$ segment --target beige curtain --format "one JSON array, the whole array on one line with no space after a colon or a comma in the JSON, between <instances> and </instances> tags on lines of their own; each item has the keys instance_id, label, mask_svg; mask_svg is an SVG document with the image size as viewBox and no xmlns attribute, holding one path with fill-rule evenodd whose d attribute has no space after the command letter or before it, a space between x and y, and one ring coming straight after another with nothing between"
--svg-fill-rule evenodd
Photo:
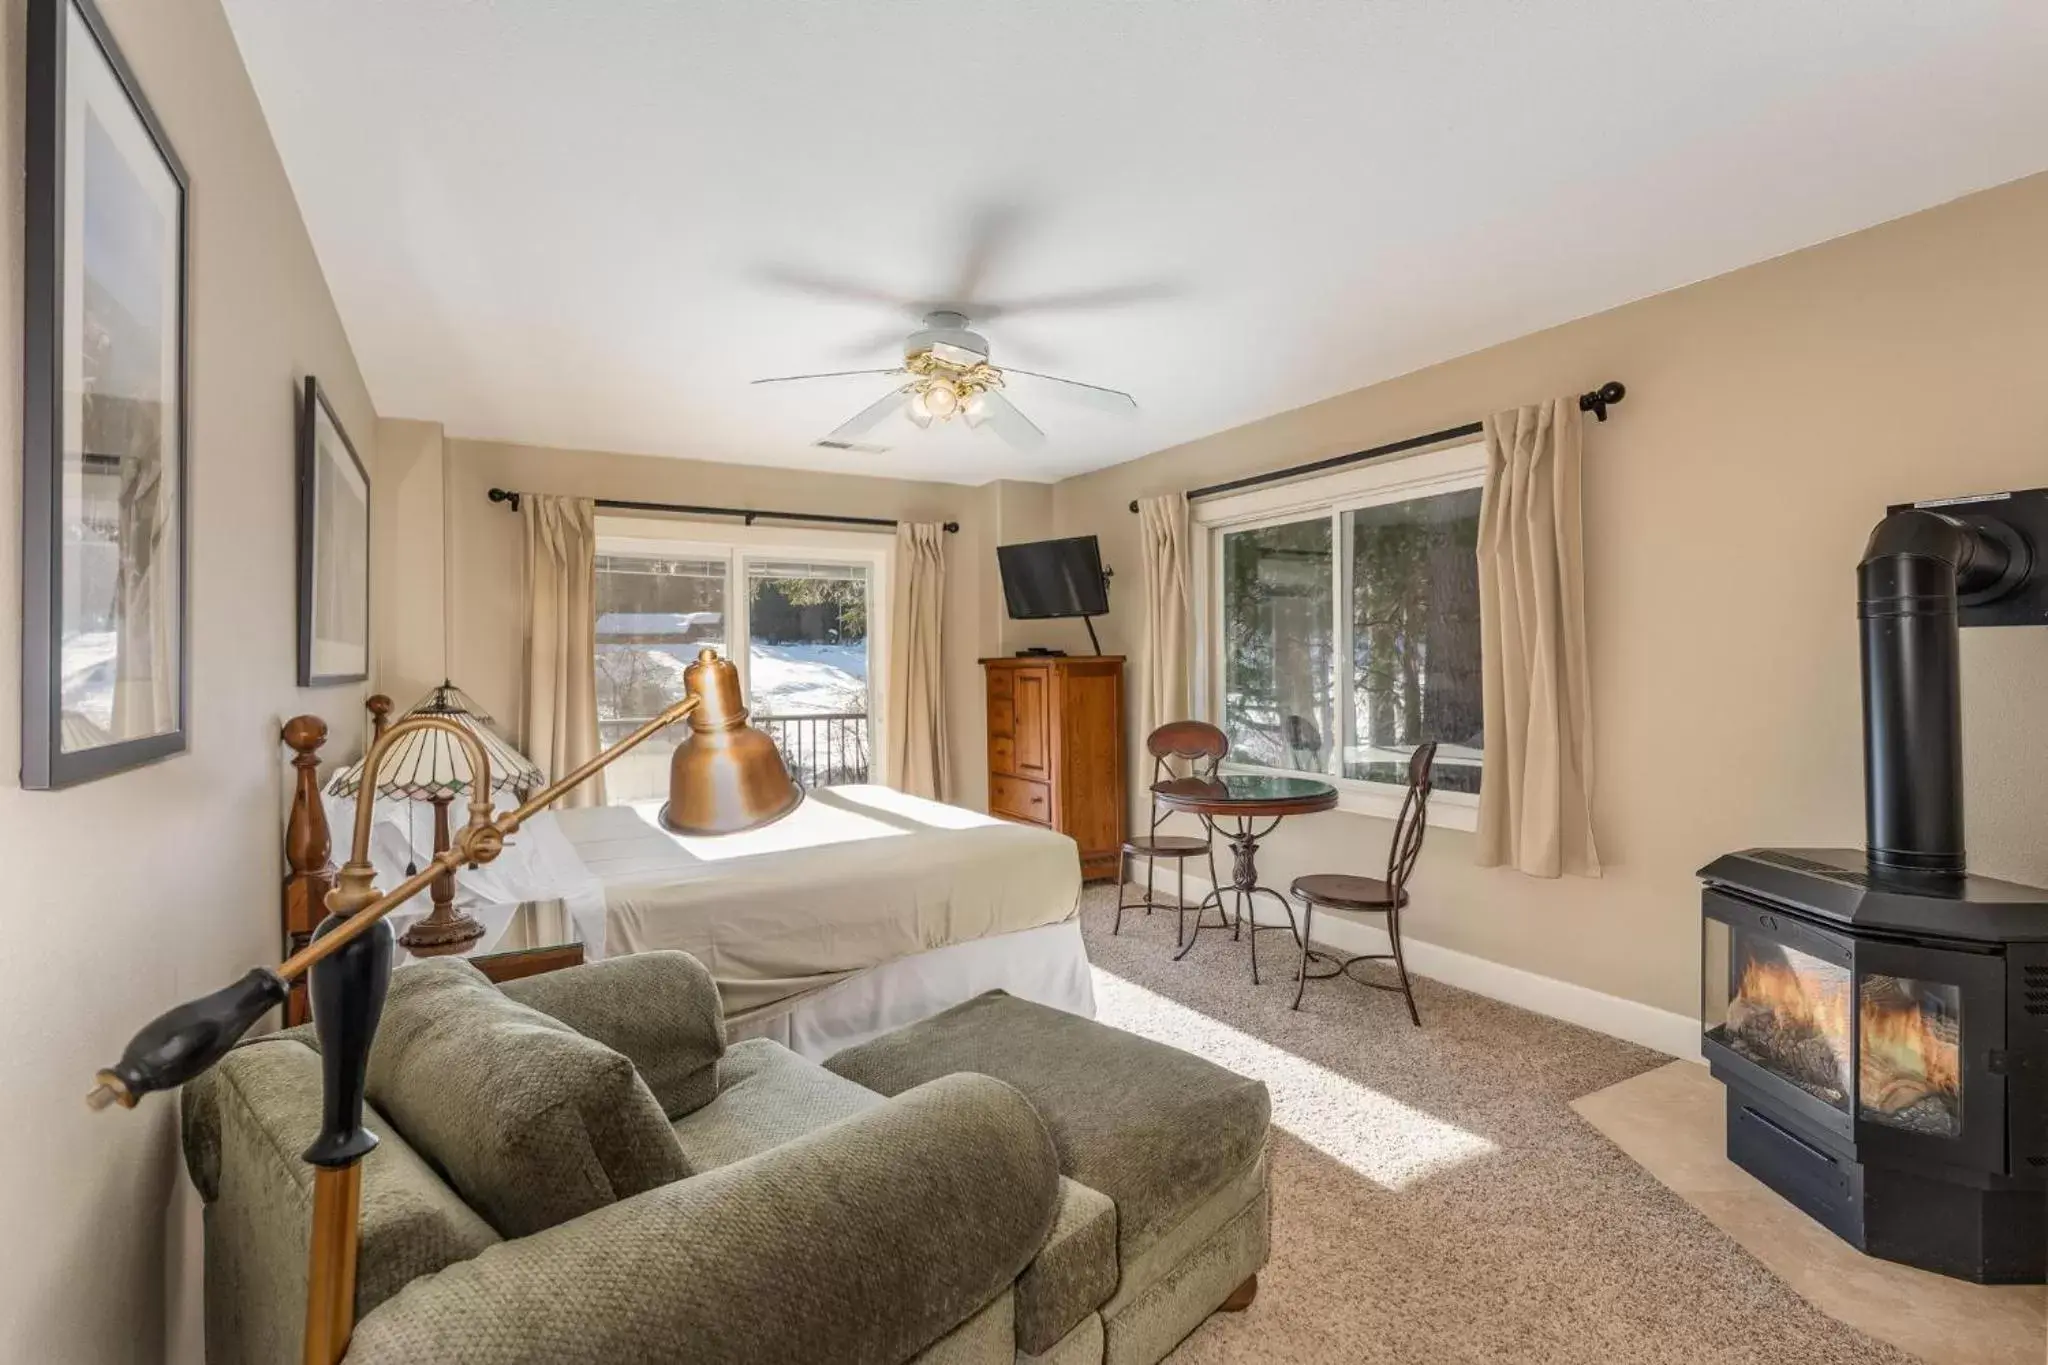
<instances>
[{"instance_id":1,"label":"beige curtain","mask_svg":"<svg viewBox=\"0 0 2048 1365\"><path fill-rule=\"evenodd\" d=\"M890 657L884 731L890 754L889 777L893 786L909 794L945 800L947 767L942 641L945 533L938 523L902 523L897 529L892 588Z\"/></svg>"},{"instance_id":2,"label":"beige curtain","mask_svg":"<svg viewBox=\"0 0 2048 1365\"><path fill-rule=\"evenodd\" d=\"M564 774L599 752L595 667L595 504L589 499L527 493L521 503L526 542L524 579L526 600L525 669L521 709L521 734L524 750L552 778ZM585 806L605 804L602 773L561 797L560 806Z\"/></svg>"},{"instance_id":3,"label":"beige curtain","mask_svg":"<svg viewBox=\"0 0 2048 1365\"><path fill-rule=\"evenodd\" d=\"M1483 649L1484 767L1478 828L1480 865L1508 865L1532 876L1601 875L1591 822L1593 741L1586 639L1581 509L1581 416L1574 398L1494 414L1484 424L1487 463L1478 551Z\"/></svg>"},{"instance_id":4,"label":"beige curtain","mask_svg":"<svg viewBox=\"0 0 2048 1365\"><path fill-rule=\"evenodd\" d=\"M1180 492L1139 499L1142 581L1144 598L1139 719L1141 735L1148 735L1162 724L1191 717L1191 642L1189 585L1190 541L1187 498Z\"/></svg>"}]
</instances>

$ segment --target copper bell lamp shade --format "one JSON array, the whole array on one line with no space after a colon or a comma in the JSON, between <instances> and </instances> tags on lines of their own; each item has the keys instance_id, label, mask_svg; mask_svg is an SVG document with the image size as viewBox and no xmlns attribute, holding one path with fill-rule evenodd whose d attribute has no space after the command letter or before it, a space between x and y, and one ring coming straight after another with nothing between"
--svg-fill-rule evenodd
<instances>
[{"instance_id":1,"label":"copper bell lamp shade","mask_svg":"<svg viewBox=\"0 0 2048 1365\"><path fill-rule=\"evenodd\" d=\"M768 734L748 725L736 667L707 647L684 672L685 692L700 703L687 719L688 733L672 754L668 800L658 813L661 826L675 833L700 836L732 833L768 824L790 813L802 801L803 791L791 776L778 746Z\"/></svg>"}]
</instances>

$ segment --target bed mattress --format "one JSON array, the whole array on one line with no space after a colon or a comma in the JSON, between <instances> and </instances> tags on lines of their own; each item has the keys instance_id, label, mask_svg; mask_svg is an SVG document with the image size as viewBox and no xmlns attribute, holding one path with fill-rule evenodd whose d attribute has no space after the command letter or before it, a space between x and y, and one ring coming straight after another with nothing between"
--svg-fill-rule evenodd
<instances>
[{"instance_id":1,"label":"bed mattress","mask_svg":"<svg viewBox=\"0 0 2048 1365\"><path fill-rule=\"evenodd\" d=\"M656 803L560 811L554 822L601 892L602 923L584 925L593 956L678 948L697 957L714 974L730 1020L741 1032L749 1019L786 1012L794 1001L825 991L863 971L936 950L1070 921L1076 913L1081 882L1077 847L1069 837L869 785L814 790L792 814L760 830L705 840L674 835L657 826ZM583 917L597 911L586 896Z\"/></svg>"}]
</instances>

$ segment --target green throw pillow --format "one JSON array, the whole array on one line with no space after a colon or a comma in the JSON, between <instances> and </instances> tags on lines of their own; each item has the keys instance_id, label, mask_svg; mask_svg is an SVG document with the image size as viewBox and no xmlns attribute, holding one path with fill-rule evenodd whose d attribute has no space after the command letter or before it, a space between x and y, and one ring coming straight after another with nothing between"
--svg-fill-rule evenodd
<instances>
[{"instance_id":1,"label":"green throw pillow","mask_svg":"<svg viewBox=\"0 0 2048 1365\"><path fill-rule=\"evenodd\" d=\"M628 1058L541 1012L508 999L467 961L446 958L395 971L370 1062L367 1091L372 1102L419 1152L437 1165L462 1198L507 1238L528 1235L619 1200L692 1174L659 1103Z\"/></svg>"}]
</instances>

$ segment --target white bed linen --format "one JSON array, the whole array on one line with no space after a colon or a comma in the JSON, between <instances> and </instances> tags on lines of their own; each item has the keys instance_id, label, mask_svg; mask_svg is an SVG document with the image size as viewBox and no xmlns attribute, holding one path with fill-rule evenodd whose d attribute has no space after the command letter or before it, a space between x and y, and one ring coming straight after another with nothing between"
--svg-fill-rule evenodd
<instances>
[{"instance_id":1,"label":"white bed linen","mask_svg":"<svg viewBox=\"0 0 2048 1365\"><path fill-rule=\"evenodd\" d=\"M821 1060L899 1027L921 1020L996 988L1018 997L1092 1019L1096 1012L1091 973L1078 919L947 946L860 971L824 990L793 1000L785 1009L761 1011L728 1027L730 1041L766 1036L813 1060Z\"/></svg>"},{"instance_id":2,"label":"white bed linen","mask_svg":"<svg viewBox=\"0 0 2048 1365\"><path fill-rule=\"evenodd\" d=\"M492 938L517 902L558 902L575 924L588 957L674 946L700 956L718 977L733 1038L767 1036L817 1059L995 988L1092 1018L1093 988L1075 911L1080 886L1077 851L1067 837L872 786L814 791L791 817L759 830L711 839L676 837L655 824L656 803L545 813L528 822L492 864L458 873L457 902L481 920ZM380 802L371 846L380 886L397 884L408 861L425 862L431 823L405 804ZM765 981L741 923L749 921L783 937ZM329 800L330 824L345 839L353 804Z\"/></svg>"},{"instance_id":3,"label":"white bed linen","mask_svg":"<svg viewBox=\"0 0 2048 1365\"><path fill-rule=\"evenodd\" d=\"M1072 840L1054 831L1011 823L872 785L814 791L788 816L760 829L718 838L682 838L657 826L654 803L560 812L556 822L586 867L603 883L606 954L680 948L711 970L733 1021L830 987L851 974L937 948L1062 922L1075 916L1080 887L1079 854Z\"/></svg>"}]
</instances>

